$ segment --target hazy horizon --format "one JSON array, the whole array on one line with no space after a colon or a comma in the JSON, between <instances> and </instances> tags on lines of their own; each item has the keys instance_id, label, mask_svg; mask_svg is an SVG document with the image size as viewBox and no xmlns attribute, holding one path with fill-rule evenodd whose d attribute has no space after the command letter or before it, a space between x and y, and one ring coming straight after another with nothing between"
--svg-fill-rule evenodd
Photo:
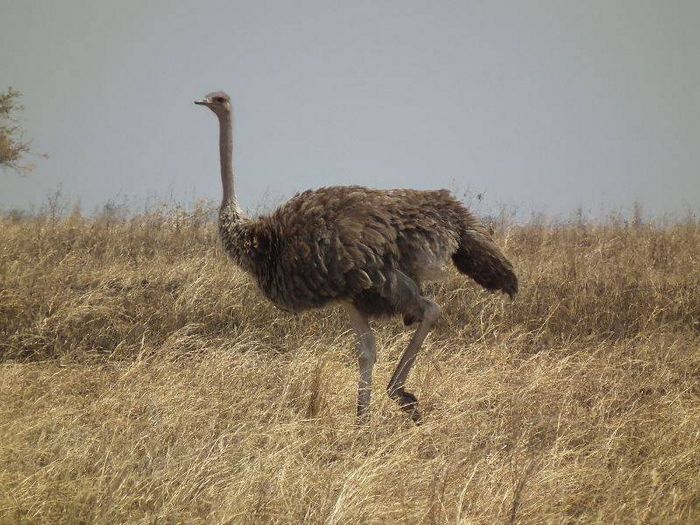
<instances>
[{"instance_id":1,"label":"hazy horizon","mask_svg":"<svg viewBox=\"0 0 700 525\"><path fill-rule=\"evenodd\" d=\"M23 92L21 122L36 151L50 155L48 159L29 159L37 168L27 178L1 171L0 210L37 208L59 187L66 201L79 201L86 212L109 201L128 201L139 207L148 199L189 204L200 199L218 200L220 193L216 122L213 114L191 102L215 88L231 93L235 112L237 192L244 207L255 210L262 205L281 202L299 190L337 184L358 184L379 187L447 188L484 197L477 207L493 214L504 208L566 216L580 207L590 217L639 203L649 215L682 214L700 203L700 36L696 29L700 3L688 1L567 4L563 2L442 2L430 5L417 2L330 4L326 2L148 2L92 3L73 1L3 1L0 10L0 90L11 86Z\"/></svg>"}]
</instances>

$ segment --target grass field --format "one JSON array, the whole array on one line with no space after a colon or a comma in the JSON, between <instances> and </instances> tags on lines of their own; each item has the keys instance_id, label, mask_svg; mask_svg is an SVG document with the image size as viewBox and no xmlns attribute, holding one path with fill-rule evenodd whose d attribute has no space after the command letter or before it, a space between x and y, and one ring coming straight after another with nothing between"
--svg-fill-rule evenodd
<instances>
[{"instance_id":1,"label":"grass field","mask_svg":"<svg viewBox=\"0 0 700 525\"><path fill-rule=\"evenodd\" d=\"M444 315L429 339L408 382L424 406L425 424L415 428L383 391L410 332L397 320L376 324L379 354L371 425L361 431L354 426L357 373L353 339L338 308L294 316L275 310L222 254L207 212L154 212L123 220L108 213L96 218L6 217L0 221L0 523L563 523L687 523L700 521L700 221L691 217L663 227L612 219L604 224L570 223L495 224L495 234L520 275L521 293L514 302L486 293L458 274L429 290L443 308Z\"/></svg>"}]
</instances>

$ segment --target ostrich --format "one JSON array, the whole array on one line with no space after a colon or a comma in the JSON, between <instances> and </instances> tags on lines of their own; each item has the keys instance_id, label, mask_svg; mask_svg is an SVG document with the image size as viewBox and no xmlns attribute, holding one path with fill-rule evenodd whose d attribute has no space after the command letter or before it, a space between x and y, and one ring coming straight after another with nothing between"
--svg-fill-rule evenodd
<instances>
[{"instance_id":1,"label":"ostrich","mask_svg":"<svg viewBox=\"0 0 700 525\"><path fill-rule=\"evenodd\" d=\"M422 191L407 189L379 190L356 186L338 186L309 190L297 195L269 215L254 219L246 217L237 205L234 186L231 98L225 92L213 92L194 103L210 108L218 118L220 164L223 195L219 216L219 232L223 247L233 261L253 278L266 298L283 310L297 312L339 303L346 309L351 326L357 337L357 353L360 375L358 386L357 419L360 425L368 422L373 368L376 358L375 339L369 323L370 318L401 315L406 325L417 324L417 329L403 354L387 387L388 393L417 425L423 422L416 397L405 389L406 380L422 344L439 317L440 307L421 292L421 283L442 277L450 263L488 290L499 290L514 298L519 284L511 264L495 244L482 224L446 190Z\"/></svg>"}]
</instances>

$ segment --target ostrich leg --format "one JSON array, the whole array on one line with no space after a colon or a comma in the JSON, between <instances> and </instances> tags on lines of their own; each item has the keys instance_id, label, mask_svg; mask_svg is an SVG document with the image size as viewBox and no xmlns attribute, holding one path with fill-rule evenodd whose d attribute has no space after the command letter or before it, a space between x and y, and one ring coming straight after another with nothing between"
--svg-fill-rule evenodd
<instances>
[{"instance_id":1,"label":"ostrich leg","mask_svg":"<svg viewBox=\"0 0 700 525\"><path fill-rule=\"evenodd\" d=\"M419 297L422 312L420 323L409 344L405 350L396 368L387 388L390 397L396 401L404 411L408 413L417 425L422 424L422 417L418 408L417 398L412 394L404 390L406 380L422 344L440 315L440 309L438 305L423 297Z\"/></svg>"},{"instance_id":2,"label":"ostrich leg","mask_svg":"<svg viewBox=\"0 0 700 525\"><path fill-rule=\"evenodd\" d=\"M369 422L369 411L371 396L373 367L376 360L376 356L375 339L370 327L367 316L358 310L352 305L348 304L347 309L351 325L358 338L358 346L357 351L360 376L358 385L357 418L358 425L364 425Z\"/></svg>"}]
</instances>

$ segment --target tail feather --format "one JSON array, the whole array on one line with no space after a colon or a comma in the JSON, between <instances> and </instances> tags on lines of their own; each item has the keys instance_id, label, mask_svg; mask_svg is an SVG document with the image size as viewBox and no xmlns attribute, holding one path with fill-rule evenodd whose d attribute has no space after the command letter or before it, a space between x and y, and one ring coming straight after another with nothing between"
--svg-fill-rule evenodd
<instances>
[{"instance_id":1,"label":"tail feather","mask_svg":"<svg viewBox=\"0 0 700 525\"><path fill-rule=\"evenodd\" d=\"M452 256L452 260L459 271L467 275L489 291L495 291L499 290L509 295L512 300L518 292L518 280L510 262L493 241L488 234L477 229L468 228L462 232L458 249Z\"/></svg>"}]
</instances>

